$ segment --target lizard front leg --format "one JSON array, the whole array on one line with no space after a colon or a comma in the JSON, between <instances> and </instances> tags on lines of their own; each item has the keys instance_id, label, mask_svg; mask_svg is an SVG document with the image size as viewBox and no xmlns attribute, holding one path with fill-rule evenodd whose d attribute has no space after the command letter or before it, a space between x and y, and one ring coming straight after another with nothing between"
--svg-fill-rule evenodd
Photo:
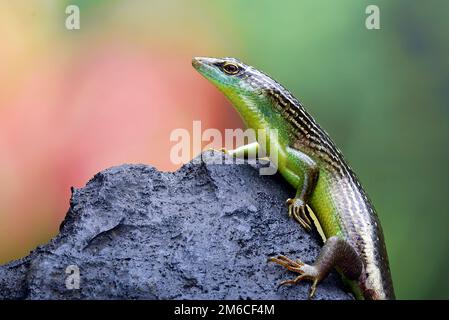
<instances>
[{"instance_id":1,"label":"lizard front leg","mask_svg":"<svg viewBox=\"0 0 449 320\"><path fill-rule=\"evenodd\" d=\"M221 149L221 151L231 156L232 157L242 159L257 159L259 150L259 146L258 142L254 142L239 147L235 149L228 150L224 148Z\"/></svg>"},{"instance_id":2,"label":"lizard front leg","mask_svg":"<svg viewBox=\"0 0 449 320\"><path fill-rule=\"evenodd\" d=\"M306 204L316 184L318 177L319 170L317 165L310 157L296 149L288 147L285 153L287 159L285 167L282 173L289 183L298 189L294 199L287 199L288 210L289 216L292 216L306 231L310 231L312 227L312 222L306 211ZM231 156L232 157L242 159L260 159L258 160L269 159L268 157L258 158L258 153L260 149L258 142L255 142L230 150L223 148L218 151L220 151Z\"/></svg>"},{"instance_id":3,"label":"lizard front leg","mask_svg":"<svg viewBox=\"0 0 449 320\"><path fill-rule=\"evenodd\" d=\"M225 148L222 148L218 150L234 158L251 160L249 159L251 159L270 161L270 160L269 156L259 157L260 147L259 143L257 141L252 143L251 143L229 150Z\"/></svg>"},{"instance_id":4,"label":"lizard front leg","mask_svg":"<svg viewBox=\"0 0 449 320\"><path fill-rule=\"evenodd\" d=\"M289 270L301 274L294 279L281 282L280 285L292 284L296 284L302 280L311 280L312 284L309 296L310 300L314 296L316 289L318 283L328 275L332 268L337 267L342 274L348 279L353 280L357 280L361 275L363 268L362 260L352 246L345 240L337 236L333 236L326 240L315 263L308 265L299 260L295 261L281 255L276 257L270 258L269 261L274 262L288 269Z\"/></svg>"},{"instance_id":5,"label":"lizard front leg","mask_svg":"<svg viewBox=\"0 0 449 320\"><path fill-rule=\"evenodd\" d=\"M222 152L234 158L243 159L263 159L267 160L268 158L266 157L258 158L259 146L258 142L254 142L235 148L237 149L233 149L229 150L225 148L217 149L219 150L213 149L209 150Z\"/></svg>"},{"instance_id":6,"label":"lizard front leg","mask_svg":"<svg viewBox=\"0 0 449 320\"><path fill-rule=\"evenodd\" d=\"M281 171L283 175L289 183L297 189L295 197L287 199L288 210L289 216L293 216L304 228L306 231L310 231L312 227L312 222L307 213L306 205L317 183L319 173L319 169L315 161L305 154L298 150L293 148L287 147L286 154L286 162L285 169Z\"/></svg>"}]
</instances>

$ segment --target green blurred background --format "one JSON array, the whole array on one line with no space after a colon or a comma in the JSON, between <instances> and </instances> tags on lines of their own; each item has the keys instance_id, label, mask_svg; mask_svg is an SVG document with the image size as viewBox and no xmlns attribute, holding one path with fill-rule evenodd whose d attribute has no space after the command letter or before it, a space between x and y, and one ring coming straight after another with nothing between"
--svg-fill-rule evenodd
<instances>
[{"instance_id":1,"label":"green blurred background","mask_svg":"<svg viewBox=\"0 0 449 320\"><path fill-rule=\"evenodd\" d=\"M449 299L449 281L446 273L449 256L448 210L446 209L449 153L447 146L449 129L449 2L441 0L425 1L413 0L375 1L348 0L268 1L255 0L189 1L75 1L4 1L0 6L0 264L24 256L39 243L44 243L55 235L69 205L70 186L82 187L94 173L110 166L125 163L149 163L163 170L175 170L169 159L169 133L176 128L191 128L193 120L202 120L203 128L213 127L219 129L240 127L241 123L227 101L190 67L191 56L234 56L267 72L293 92L335 140L359 176L375 205L383 224L397 296L402 299ZM81 11L81 30L70 31L65 28L65 6L77 4ZM369 3L380 6L381 30L367 30L365 8Z\"/></svg>"}]
</instances>

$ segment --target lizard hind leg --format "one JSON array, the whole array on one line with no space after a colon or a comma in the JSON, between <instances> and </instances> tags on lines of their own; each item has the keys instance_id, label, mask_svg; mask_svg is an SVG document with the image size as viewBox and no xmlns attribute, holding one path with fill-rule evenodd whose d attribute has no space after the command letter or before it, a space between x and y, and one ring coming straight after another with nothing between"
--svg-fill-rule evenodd
<instances>
[{"instance_id":1,"label":"lizard hind leg","mask_svg":"<svg viewBox=\"0 0 449 320\"><path fill-rule=\"evenodd\" d=\"M309 295L309 299L313 298L318 283L328 275L332 268L336 267L349 279L357 280L362 272L363 266L362 260L357 253L349 243L343 239L337 236L333 236L328 239L327 240L322 248L318 257L312 265L306 264L299 260L295 261L285 256L281 255L269 259L269 261L280 265L293 272L299 273L300 275L293 279L284 281L280 283L280 286L288 284L296 284L303 280L311 280L312 284Z\"/></svg>"}]
</instances>

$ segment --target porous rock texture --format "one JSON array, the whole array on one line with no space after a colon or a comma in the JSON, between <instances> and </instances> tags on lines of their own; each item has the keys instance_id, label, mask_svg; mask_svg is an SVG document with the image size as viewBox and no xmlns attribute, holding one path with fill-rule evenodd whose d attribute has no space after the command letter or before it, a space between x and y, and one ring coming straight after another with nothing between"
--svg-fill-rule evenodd
<instances>
[{"instance_id":1,"label":"porous rock texture","mask_svg":"<svg viewBox=\"0 0 449 320\"><path fill-rule=\"evenodd\" d=\"M277 287L280 281L292 278L298 275L267 261L267 257L283 254L312 263L320 251L321 242L317 232L307 233L292 219L288 217L285 200L294 193L278 175L270 176L259 176L260 164L229 164L232 160L220 153L208 152L174 172L161 172L148 165L122 165L105 170L95 175L83 188L73 189L68 212L57 236L48 243L37 248L26 257L0 267L0 299L300 299L307 299L310 283L305 282L298 285ZM338 275L334 272L318 286L315 299L353 299L344 289ZM79 271L79 290L75 279L77 267Z\"/></svg>"}]
</instances>

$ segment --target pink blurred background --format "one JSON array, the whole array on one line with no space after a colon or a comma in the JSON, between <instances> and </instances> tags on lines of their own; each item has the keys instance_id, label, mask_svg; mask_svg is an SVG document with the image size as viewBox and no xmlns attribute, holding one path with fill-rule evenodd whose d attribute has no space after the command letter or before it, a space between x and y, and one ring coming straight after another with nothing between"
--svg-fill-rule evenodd
<instances>
[{"instance_id":1,"label":"pink blurred background","mask_svg":"<svg viewBox=\"0 0 449 320\"><path fill-rule=\"evenodd\" d=\"M25 255L36 245L46 241L55 234L68 209L71 186L82 187L95 173L108 167L125 163L143 163L152 165L161 170L177 170L169 158L169 150L174 143L169 141L170 133L175 128L191 129L193 120L201 120L203 128L232 128L240 125L238 118L221 95L191 67L191 56L209 54L220 54L220 44L215 41L217 30L202 27L201 12L186 6L172 10L171 5L153 1L153 7L142 2L128 6L103 4L100 8L81 1L81 30L71 31L65 29L65 3L33 1L7 4L2 3L0 13L0 27L3 39L0 45L0 192L0 263ZM158 15L162 10L166 17Z\"/></svg>"}]
</instances>

